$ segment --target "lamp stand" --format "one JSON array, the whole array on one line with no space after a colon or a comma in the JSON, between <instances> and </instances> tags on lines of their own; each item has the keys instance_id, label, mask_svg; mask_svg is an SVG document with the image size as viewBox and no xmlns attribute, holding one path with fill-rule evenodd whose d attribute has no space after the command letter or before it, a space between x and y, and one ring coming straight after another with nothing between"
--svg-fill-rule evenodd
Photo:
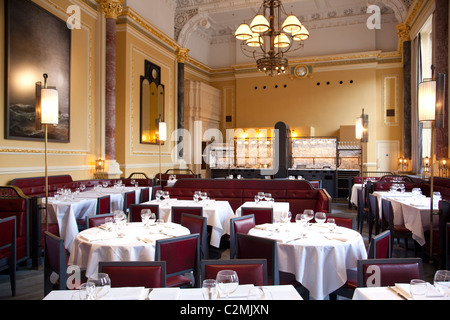
<instances>
[{"instance_id":1,"label":"lamp stand","mask_svg":"<svg viewBox=\"0 0 450 320\"><path fill-rule=\"evenodd\" d=\"M47 156L47 152L48 132L48 124L44 124L45 145L45 199L46 199L45 203L45 207L46 227L46 231L48 231L48 171Z\"/></svg>"},{"instance_id":2,"label":"lamp stand","mask_svg":"<svg viewBox=\"0 0 450 320\"><path fill-rule=\"evenodd\" d=\"M434 177L434 155L435 133L435 125L434 121L431 121L431 141L430 164L430 244L429 263L432 263L433 249L433 227L434 205L434 201L433 192L434 180L433 175Z\"/></svg>"},{"instance_id":3,"label":"lamp stand","mask_svg":"<svg viewBox=\"0 0 450 320\"><path fill-rule=\"evenodd\" d=\"M162 188L162 174L161 170L162 172L161 165L161 141L162 140L158 139L159 151L159 177L161 188Z\"/></svg>"}]
</instances>

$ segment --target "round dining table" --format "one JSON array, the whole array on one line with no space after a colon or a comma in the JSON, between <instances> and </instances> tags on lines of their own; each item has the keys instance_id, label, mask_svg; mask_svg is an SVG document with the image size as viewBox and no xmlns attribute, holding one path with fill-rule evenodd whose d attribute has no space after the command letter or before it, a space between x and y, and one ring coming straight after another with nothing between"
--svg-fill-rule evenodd
<instances>
[{"instance_id":1,"label":"round dining table","mask_svg":"<svg viewBox=\"0 0 450 320\"><path fill-rule=\"evenodd\" d=\"M146 226L141 222L134 223L127 223L123 229L118 233L114 225L112 228L108 228L104 225L87 229L79 233L75 238L68 263L68 265L74 265L86 270L86 278L97 273L99 261L155 261L155 245L157 240L166 239L190 234L190 230L185 227L174 223L159 223Z\"/></svg>"},{"instance_id":2,"label":"round dining table","mask_svg":"<svg viewBox=\"0 0 450 320\"><path fill-rule=\"evenodd\" d=\"M295 223L282 223L257 225L248 232L252 235L277 240L277 250L279 271L290 273L295 275L296 280L309 290L310 295L313 299L322 300L328 295L345 284L347 277L346 269L356 268L358 259L367 259L367 253L362 236L354 230L338 226L331 232L328 228L327 223L322 224L312 223L306 226Z\"/></svg>"}]
</instances>

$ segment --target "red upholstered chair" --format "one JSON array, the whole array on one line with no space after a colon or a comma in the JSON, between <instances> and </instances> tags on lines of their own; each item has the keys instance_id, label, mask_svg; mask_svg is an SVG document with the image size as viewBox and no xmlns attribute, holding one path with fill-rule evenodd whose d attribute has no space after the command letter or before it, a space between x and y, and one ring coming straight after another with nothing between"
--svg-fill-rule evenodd
<instances>
[{"instance_id":1,"label":"red upholstered chair","mask_svg":"<svg viewBox=\"0 0 450 320\"><path fill-rule=\"evenodd\" d=\"M273 221L273 208L271 207L266 208L264 207L242 207L241 210L241 216L249 215L253 214L255 217L255 221L256 225L258 225L268 223L272 223Z\"/></svg>"},{"instance_id":2,"label":"red upholstered chair","mask_svg":"<svg viewBox=\"0 0 450 320\"><path fill-rule=\"evenodd\" d=\"M124 197L124 206L123 211L127 214L129 213L129 209L131 205L136 203L136 195L135 191L128 191L130 192L125 192Z\"/></svg>"},{"instance_id":3,"label":"red upholstered chair","mask_svg":"<svg viewBox=\"0 0 450 320\"><path fill-rule=\"evenodd\" d=\"M396 283L409 283L411 279L423 279L423 275L422 260L419 258L392 258L390 259L378 259L358 260L357 273L357 283L358 287L390 286L392 286Z\"/></svg>"},{"instance_id":4,"label":"red upholstered chair","mask_svg":"<svg viewBox=\"0 0 450 320\"><path fill-rule=\"evenodd\" d=\"M234 259L236 255L236 233L248 234L249 230L256 226L254 213L249 215L247 215L230 219L230 259Z\"/></svg>"},{"instance_id":5,"label":"red upholstered chair","mask_svg":"<svg viewBox=\"0 0 450 320\"><path fill-rule=\"evenodd\" d=\"M171 209L171 220L172 222L180 224L181 222L181 215L184 213L190 214L192 215L203 216L203 207L192 207L176 206L172 206Z\"/></svg>"},{"instance_id":6,"label":"red upholstered chair","mask_svg":"<svg viewBox=\"0 0 450 320\"><path fill-rule=\"evenodd\" d=\"M111 213L111 204L110 195L105 195L100 197L99 197L97 201L97 208L96 213L97 215Z\"/></svg>"},{"instance_id":7,"label":"red upholstered chair","mask_svg":"<svg viewBox=\"0 0 450 320\"><path fill-rule=\"evenodd\" d=\"M229 260L202 260L201 265L201 269L202 279L216 279L217 273L221 270L235 270L239 279L239 284L252 284L256 286L260 286L267 285L267 261L264 259L233 259Z\"/></svg>"},{"instance_id":8,"label":"red upholstered chair","mask_svg":"<svg viewBox=\"0 0 450 320\"><path fill-rule=\"evenodd\" d=\"M190 235L184 236L160 240L156 240L155 257L156 261L166 261L166 277L167 287L187 287L191 286L200 287L199 275L200 263L200 234L192 234ZM193 273L194 282L192 285L192 280L184 275L189 272Z\"/></svg>"},{"instance_id":9,"label":"red upholstered chair","mask_svg":"<svg viewBox=\"0 0 450 320\"><path fill-rule=\"evenodd\" d=\"M200 235L201 259L207 259L208 257L209 246L207 241L208 237L207 230L207 218L202 216L187 214L182 212L181 219L181 225L189 229L190 233L193 234L197 233Z\"/></svg>"},{"instance_id":10,"label":"red upholstered chair","mask_svg":"<svg viewBox=\"0 0 450 320\"><path fill-rule=\"evenodd\" d=\"M376 195L370 194L368 196L368 222L369 242L372 237L373 228L375 225L375 234L379 234L379 220L380 216L379 215L378 200Z\"/></svg>"},{"instance_id":11,"label":"red upholstered chair","mask_svg":"<svg viewBox=\"0 0 450 320\"><path fill-rule=\"evenodd\" d=\"M99 264L99 272L107 273L111 280L111 287L138 287L142 286L146 288L160 288L166 286L166 262L162 261L123 261L105 262L101 261Z\"/></svg>"},{"instance_id":12,"label":"red upholstered chair","mask_svg":"<svg viewBox=\"0 0 450 320\"><path fill-rule=\"evenodd\" d=\"M363 227L364 223L364 219L368 217L368 208L366 205L366 200L365 196L364 191L363 189L358 189L357 192L357 223L358 229L357 229L361 234Z\"/></svg>"},{"instance_id":13,"label":"red upholstered chair","mask_svg":"<svg viewBox=\"0 0 450 320\"><path fill-rule=\"evenodd\" d=\"M12 216L4 219L0 219L0 271L7 269L9 269L10 280L12 296L16 296L16 217Z\"/></svg>"},{"instance_id":14,"label":"red upholstered chair","mask_svg":"<svg viewBox=\"0 0 450 320\"><path fill-rule=\"evenodd\" d=\"M392 257L391 254L391 234L389 230L387 230L382 233L373 237L369 245L368 254L368 258L371 259L387 259Z\"/></svg>"},{"instance_id":15,"label":"red upholstered chair","mask_svg":"<svg viewBox=\"0 0 450 320\"><path fill-rule=\"evenodd\" d=\"M408 238L412 238L412 232L403 225L394 225L394 219L392 205L390 201L382 198L382 215L383 223L391 233L392 238L405 238L405 248L408 249ZM391 250L392 252L393 241L391 241Z\"/></svg>"},{"instance_id":16,"label":"red upholstered chair","mask_svg":"<svg viewBox=\"0 0 450 320\"><path fill-rule=\"evenodd\" d=\"M156 219L159 219L159 205L155 204L134 204L130 205L130 221L133 222L140 222L142 221L141 216L141 211L144 209L150 209L152 213L155 213Z\"/></svg>"},{"instance_id":17,"label":"red upholstered chair","mask_svg":"<svg viewBox=\"0 0 450 320\"><path fill-rule=\"evenodd\" d=\"M355 229L355 219L352 217L345 217L336 215L328 214L327 212L327 221L329 217L335 219L335 222L337 226L343 227L351 229Z\"/></svg>"},{"instance_id":18,"label":"red upholstered chair","mask_svg":"<svg viewBox=\"0 0 450 320\"><path fill-rule=\"evenodd\" d=\"M67 287L67 257L64 245L64 240L46 231L44 234L44 294L47 295L51 291L55 289L60 290L65 290ZM55 272L59 277L57 283L53 283L51 275Z\"/></svg>"},{"instance_id":19,"label":"red upholstered chair","mask_svg":"<svg viewBox=\"0 0 450 320\"><path fill-rule=\"evenodd\" d=\"M150 188L148 187L144 187L146 188L141 188L140 197L140 203L148 202L150 199Z\"/></svg>"},{"instance_id":20,"label":"red upholstered chair","mask_svg":"<svg viewBox=\"0 0 450 320\"><path fill-rule=\"evenodd\" d=\"M446 247L444 257L445 265L447 270L450 270L450 223L446 223L445 235Z\"/></svg>"},{"instance_id":21,"label":"red upholstered chair","mask_svg":"<svg viewBox=\"0 0 450 320\"><path fill-rule=\"evenodd\" d=\"M105 224L105 219L106 217L110 217L114 218L114 214L110 213L106 214L101 214L93 216L88 217L87 220L87 228L91 228L100 226L103 224Z\"/></svg>"}]
</instances>

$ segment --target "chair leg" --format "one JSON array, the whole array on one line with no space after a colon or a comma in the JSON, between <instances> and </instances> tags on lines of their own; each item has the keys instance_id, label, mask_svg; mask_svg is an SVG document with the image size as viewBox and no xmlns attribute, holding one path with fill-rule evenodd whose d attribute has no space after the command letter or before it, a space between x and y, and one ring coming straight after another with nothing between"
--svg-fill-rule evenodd
<instances>
[{"instance_id":1,"label":"chair leg","mask_svg":"<svg viewBox=\"0 0 450 320\"><path fill-rule=\"evenodd\" d=\"M10 280L12 296L16 296L16 267L14 263L13 263L9 266L10 274Z\"/></svg>"}]
</instances>

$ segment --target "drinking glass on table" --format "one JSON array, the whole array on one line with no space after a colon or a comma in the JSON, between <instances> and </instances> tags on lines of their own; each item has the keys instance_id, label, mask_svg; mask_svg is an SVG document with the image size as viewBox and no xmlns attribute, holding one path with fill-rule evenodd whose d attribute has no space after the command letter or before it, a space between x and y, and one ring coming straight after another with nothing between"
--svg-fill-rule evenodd
<instances>
[{"instance_id":1,"label":"drinking glass on table","mask_svg":"<svg viewBox=\"0 0 450 320\"><path fill-rule=\"evenodd\" d=\"M111 286L111 279L110 279L108 274L106 273L97 273L88 278L87 284L88 283L92 283L95 285L96 293L96 298L99 299L107 295L110 290Z\"/></svg>"},{"instance_id":2,"label":"drinking glass on table","mask_svg":"<svg viewBox=\"0 0 450 320\"><path fill-rule=\"evenodd\" d=\"M208 198L207 193L208 192L201 192L200 195L200 199L201 197L202 201L206 200Z\"/></svg>"},{"instance_id":3,"label":"drinking glass on table","mask_svg":"<svg viewBox=\"0 0 450 320\"><path fill-rule=\"evenodd\" d=\"M141 216L141 220L143 223L146 228L149 224L149 222L151 211L150 209L142 209L140 214Z\"/></svg>"},{"instance_id":4,"label":"drinking glass on table","mask_svg":"<svg viewBox=\"0 0 450 320\"><path fill-rule=\"evenodd\" d=\"M287 211L289 212L283 212L281 213L281 217L280 219L282 223L289 223L291 220L292 216L291 212Z\"/></svg>"},{"instance_id":5,"label":"drinking glass on table","mask_svg":"<svg viewBox=\"0 0 450 320\"><path fill-rule=\"evenodd\" d=\"M170 198L170 196L169 191L163 191L163 196L165 200L169 200Z\"/></svg>"},{"instance_id":6,"label":"drinking glass on table","mask_svg":"<svg viewBox=\"0 0 450 320\"><path fill-rule=\"evenodd\" d=\"M85 184L81 184L80 187L81 192L83 192L86 188Z\"/></svg>"},{"instance_id":7,"label":"drinking glass on table","mask_svg":"<svg viewBox=\"0 0 450 320\"><path fill-rule=\"evenodd\" d=\"M113 223L114 221L113 217L105 217L105 226L107 231L112 231L113 227Z\"/></svg>"},{"instance_id":8,"label":"drinking glass on table","mask_svg":"<svg viewBox=\"0 0 450 320\"><path fill-rule=\"evenodd\" d=\"M333 218L328 218L327 221L327 225L330 232L333 233L333 232L336 227L335 219Z\"/></svg>"},{"instance_id":9,"label":"drinking glass on table","mask_svg":"<svg viewBox=\"0 0 450 320\"><path fill-rule=\"evenodd\" d=\"M295 218L296 223L301 223L302 221L302 214L297 214Z\"/></svg>"},{"instance_id":10,"label":"drinking glass on table","mask_svg":"<svg viewBox=\"0 0 450 320\"><path fill-rule=\"evenodd\" d=\"M198 203L200 196L200 191L195 191L193 197L195 203Z\"/></svg>"},{"instance_id":11,"label":"drinking glass on table","mask_svg":"<svg viewBox=\"0 0 450 320\"><path fill-rule=\"evenodd\" d=\"M272 197L271 193L266 193L264 194L264 198L266 201L270 201L272 198Z\"/></svg>"},{"instance_id":12,"label":"drinking glass on table","mask_svg":"<svg viewBox=\"0 0 450 320\"><path fill-rule=\"evenodd\" d=\"M155 194L155 197L157 201L161 201L161 199L163 191L161 190L157 190Z\"/></svg>"},{"instance_id":13,"label":"drinking glass on table","mask_svg":"<svg viewBox=\"0 0 450 320\"><path fill-rule=\"evenodd\" d=\"M420 300L425 299L427 293L428 287L427 289L427 284L428 283L423 280L419 279L412 279L410 282L410 294L412 299L415 300Z\"/></svg>"},{"instance_id":14,"label":"drinking glass on table","mask_svg":"<svg viewBox=\"0 0 450 320\"><path fill-rule=\"evenodd\" d=\"M217 292L217 285L216 280L212 279L207 279L202 282L202 294L205 300L212 300L216 298Z\"/></svg>"},{"instance_id":15,"label":"drinking glass on table","mask_svg":"<svg viewBox=\"0 0 450 320\"><path fill-rule=\"evenodd\" d=\"M258 196L260 201L264 200L265 194L264 192L258 192Z\"/></svg>"},{"instance_id":16,"label":"drinking glass on table","mask_svg":"<svg viewBox=\"0 0 450 320\"><path fill-rule=\"evenodd\" d=\"M314 211L310 209L305 209L303 213L306 216L304 216L308 223L314 218Z\"/></svg>"},{"instance_id":17,"label":"drinking glass on table","mask_svg":"<svg viewBox=\"0 0 450 320\"><path fill-rule=\"evenodd\" d=\"M96 300L96 287L94 283L92 282L89 282L81 284L78 290L79 298L81 300Z\"/></svg>"},{"instance_id":18,"label":"drinking glass on table","mask_svg":"<svg viewBox=\"0 0 450 320\"><path fill-rule=\"evenodd\" d=\"M238 276L236 272L232 270L220 270L217 274L216 279L218 290L228 298L230 294L231 294L236 291L239 285L239 281Z\"/></svg>"},{"instance_id":19,"label":"drinking glass on table","mask_svg":"<svg viewBox=\"0 0 450 320\"><path fill-rule=\"evenodd\" d=\"M322 225L326 220L326 213L322 212L317 212L315 215L315 221L320 225Z\"/></svg>"},{"instance_id":20,"label":"drinking glass on table","mask_svg":"<svg viewBox=\"0 0 450 320\"><path fill-rule=\"evenodd\" d=\"M434 285L439 291L439 292L443 294L446 299L450 298L450 271L448 270L439 270L435 272L434 281Z\"/></svg>"}]
</instances>

